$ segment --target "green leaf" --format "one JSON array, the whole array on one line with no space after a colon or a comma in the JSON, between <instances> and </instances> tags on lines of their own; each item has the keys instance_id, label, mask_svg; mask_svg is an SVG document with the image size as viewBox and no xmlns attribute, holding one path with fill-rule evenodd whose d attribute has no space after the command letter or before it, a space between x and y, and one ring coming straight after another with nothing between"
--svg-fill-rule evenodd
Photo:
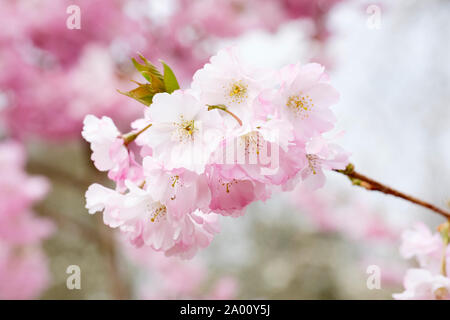
<instances>
[{"instance_id":1,"label":"green leaf","mask_svg":"<svg viewBox=\"0 0 450 320\"><path fill-rule=\"evenodd\" d=\"M138 63L133 57L132 60L133 64L135 67L150 84L152 84L153 88L159 92L165 92L165 88L163 76L154 65L143 56L139 54L139 56L144 63L142 64Z\"/></svg>"},{"instance_id":2,"label":"green leaf","mask_svg":"<svg viewBox=\"0 0 450 320\"><path fill-rule=\"evenodd\" d=\"M138 86L138 87L132 90L127 92L123 92L119 90L116 90L120 93L136 100L145 105L149 106L152 102L153 97L156 93L151 84L143 84L133 81L134 82L139 85Z\"/></svg>"},{"instance_id":3,"label":"green leaf","mask_svg":"<svg viewBox=\"0 0 450 320\"><path fill-rule=\"evenodd\" d=\"M173 72L165 62L161 61L164 69L164 75L149 61L144 56L140 55L139 56L143 63L136 62L136 59L132 58L133 65L142 75L148 82L144 84L131 80L138 85L138 87L128 92L122 92L118 90L118 92L134 99L148 106L152 103L153 97L156 93L165 92L171 93L179 88L178 82Z\"/></svg>"},{"instance_id":4,"label":"green leaf","mask_svg":"<svg viewBox=\"0 0 450 320\"><path fill-rule=\"evenodd\" d=\"M164 74L163 79L166 90L166 92L171 93L175 91L176 90L180 89L180 87L176 77L173 71L172 70L164 61L160 60L163 66L164 70Z\"/></svg>"}]
</instances>

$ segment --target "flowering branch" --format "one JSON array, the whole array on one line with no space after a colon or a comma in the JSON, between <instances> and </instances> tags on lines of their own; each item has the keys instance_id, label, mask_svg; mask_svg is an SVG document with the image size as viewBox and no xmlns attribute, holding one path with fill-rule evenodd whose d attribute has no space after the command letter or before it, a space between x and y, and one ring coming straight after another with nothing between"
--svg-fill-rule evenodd
<instances>
[{"instance_id":1,"label":"flowering branch","mask_svg":"<svg viewBox=\"0 0 450 320\"><path fill-rule=\"evenodd\" d=\"M429 203L396 190L380 183L359 173L354 170L354 165L350 163L344 170L332 170L338 172L345 175L349 178L353 185L359 186L371 191L377 191L397 197L403 199L421 206L433 211L441 215L447 219L450 219L450 213L435 206Z\"/></svg>"}]
</instances>

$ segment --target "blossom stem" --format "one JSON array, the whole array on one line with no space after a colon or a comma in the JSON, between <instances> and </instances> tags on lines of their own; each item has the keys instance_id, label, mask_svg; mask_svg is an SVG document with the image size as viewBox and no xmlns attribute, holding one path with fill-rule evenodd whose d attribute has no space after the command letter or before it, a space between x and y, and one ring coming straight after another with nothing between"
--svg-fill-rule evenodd
<instances>
[{"instance_id":1,"label":"blossom stem","mask_svg":"<svg viewBox=\"0 0 450 320\"><path fill-rule=\"evenodd\" d=\"M350 163L344 170L339 170L335 169L334 171L345 175L349 178L353 185L359 186L371 191L377 191L403 199L418 205L424 207L441 215L447 219L450 219L450 213L431 204L427 202L404 193L396 190L372 179L363 175L359 173L354 170L354 165Z\"/></svg>"},{"instance_id":2,"label":"blossom stem","mask_svg":"<svg viewBox=\"0 0 450 320\"><path fill-rule=\"evenodd\" d=\"M124 145L127 146L132 142L142 133L152 126L152 124L148 124L147 126L140 130L136 132L133 131L125 134L121 137L124 141Z\"/></svg>"},{"instance_id":3,"label":"blossom stem","mask_svg":"<svg viewBox=\"0 0 450 320\"><path fill-rule=\"evenodd\" d=\"M221 105L207 105L208 107L208 111L215 110L213 109L218 109L223 111L227 113L233 117L239 124L241 127L243 124L243 123L241 119L235 114L233 112L229 111L225 105L219 104Z\"/></svg>"}]
</instances>

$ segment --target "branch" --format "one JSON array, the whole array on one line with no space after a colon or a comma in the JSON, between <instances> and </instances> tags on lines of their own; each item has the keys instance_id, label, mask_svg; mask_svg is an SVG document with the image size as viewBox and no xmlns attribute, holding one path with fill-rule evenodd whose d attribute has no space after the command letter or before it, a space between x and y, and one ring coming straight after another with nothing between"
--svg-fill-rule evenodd
<instances>
[{"instance_id":1,"label":"branch","mask_svg":"<svg viewBox=\"0 0 450 320\"><path fill-rule=\"evenodd\" d=\"M338 170L334 169L333 171L346 175L349 178L353 185L359 186L371 191L377 191L397 197L408 201L433 211L441 215L447 219L450 219L450 213L431 204L427 202L406 194L389 187L378 182L359 173L354 170L354 165L350 163L344 170Z\"/></svg>"}]
</instances>

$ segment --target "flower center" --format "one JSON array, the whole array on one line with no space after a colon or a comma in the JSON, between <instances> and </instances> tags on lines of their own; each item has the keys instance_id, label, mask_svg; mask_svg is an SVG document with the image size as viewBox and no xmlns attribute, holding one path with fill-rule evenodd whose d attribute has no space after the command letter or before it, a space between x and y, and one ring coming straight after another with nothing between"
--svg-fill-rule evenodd
<instances>
[{"instance_id":1,"label":"flower center","mask_svg":"<svg viewBox=\"0 0 450 320\"><path fill-rule=\"evenodd\" d=\"M220 179L219 178L219 183L226 188L226 193L229 193L230 192L230 188L233 184L237 184L239 182L235 179L234 179L228 182L225 182Z\"/></svg>"},{"instance_id":2,"label":"flower center","mask_svg":"<svg viewBox=\"0 0 450 320\"><path fill-rule=\"evenodd\" d=\"M306 157L308 161L308 165L311 170L313 174L316 174L317 172L316 168L317 169L319 165L319 157L316 155L311 154L307 154Z\"/></svg>"},{"instance_id":3,"label":"flower center","mask_svg":"<svg viewBox=\"0 0 450 320\"><path fill-rule=\"evenodd\" d=\"M242 80L238 80L231 83L231 84L227 89L227 95L226 95L229 100L234 103L241 103L245 101L248 97L248 85L243 82Z\"/></svg>"},{"instance_id":4,"label":"flower center","mask_svg":"<svg viewBox=\"0 0 450 320\"><path fill-rule=\"evenodd\" d=\"M165 205L159 204L159 205L150 209L151 219L150 217L151 222L159 222L162 218L166 216L167 212L167 209Z\"/></svg>"},{"instance_id":5,"label":"flower center","mask_svg":"<svg viewBox=\"0 0 450 320\"><path fill-rule=\"evenodd\" d=\"M177 175L170 177L170 181L172 182L171 185L174 189L175 185L179 182L179 176Z\"/></svg>"},{"instance_id":6,"label":"flower center","mask_svg":"<svg viewBox=\"0 0 450 320\"><path fill-rule=\"evenodd\" d=\"M307 118L309 115L309 113L314 106L314 104L312 100L309 95L304 95L300 94L298 95L294 95L289 97L286 103L286 105L296 116L300 116L302 120L303 119Z\"/></svg>"},{"instance_id":7,"label":"flower center","mask_svg":"<svg viewBox=\"0 0 450 320\"><path fill-rule=\"evenodd\" d=\"M175 137L179 142L185 142L191 140L191 142L194 138L194 135L197 130L195 126L195 121L193 120L186 120L182 117L181 116L181 121L177 123L174 123L175 128L176 126Z\"/></svg>"},{"instance_id":8,"label":"flower center","mask_svg":"<svg viewBox=\"0 0 450 320\"><path fill-rule=\"evenodd\" d=\"M262 147L261 138L259 132L255 131L248 133L240 137L241 139L241 143L243 144L245 152L246 155L255 153L259 155L261 147Z\"/></svg>"}]
</instances>

